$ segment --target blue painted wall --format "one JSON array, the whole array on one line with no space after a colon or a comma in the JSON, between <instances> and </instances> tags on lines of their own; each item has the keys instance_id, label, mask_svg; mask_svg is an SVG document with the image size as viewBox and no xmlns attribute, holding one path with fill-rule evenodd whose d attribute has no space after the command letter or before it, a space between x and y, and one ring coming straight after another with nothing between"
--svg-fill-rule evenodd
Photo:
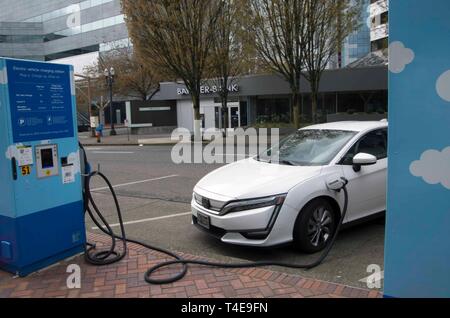
<instances>
[{"instance_id":1,"label":"blue painted wall","mask_svg":"<svg viewBox=\"0 0 450 318\"><path fill-rule=\"evenodd\" d=\"M393 297L450 297L450 39L450 0L436 0L424 2L423 0L396 0L390 2L390 74L389 99L390 119L388 203L385 262L385 295Z\"/></svg>"}]
</instances>

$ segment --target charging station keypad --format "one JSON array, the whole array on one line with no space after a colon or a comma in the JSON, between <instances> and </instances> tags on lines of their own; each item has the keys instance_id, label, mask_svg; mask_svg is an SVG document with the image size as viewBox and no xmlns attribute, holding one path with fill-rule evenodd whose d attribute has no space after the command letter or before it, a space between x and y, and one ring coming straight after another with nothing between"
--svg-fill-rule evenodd
<instances>
[{"instance_id":1,"label":"charging station keypad","mask_svg":"<svg viewBox=\"0 0 450 318\"><path fill-rule=\"evenodd\" d=\"M59 167L58 152L57 145L43 145L39 146L36 146L35 150L36 160L36 166L37 174L38 178L45 178L59 175Z\"/></svg>"}]
</instances>

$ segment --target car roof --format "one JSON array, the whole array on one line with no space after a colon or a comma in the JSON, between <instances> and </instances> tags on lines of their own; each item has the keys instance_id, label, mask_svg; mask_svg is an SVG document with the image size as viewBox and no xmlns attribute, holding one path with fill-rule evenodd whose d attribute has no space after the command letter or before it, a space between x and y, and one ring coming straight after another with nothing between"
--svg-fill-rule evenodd
<instances>
[{"instance_id":1,"label":"car roof","mask_svg":"<svg viewBox=\"0 0 450 318\"><path fill-rule=\"evenodd\" d=\"M320 124L305 127L300 130L314 129L325 130L340 130L360 132L373 129L379 128L383 128L388 127L388 121L343 121L339 122L336 122Z\"/></svg>"}]
</instances>

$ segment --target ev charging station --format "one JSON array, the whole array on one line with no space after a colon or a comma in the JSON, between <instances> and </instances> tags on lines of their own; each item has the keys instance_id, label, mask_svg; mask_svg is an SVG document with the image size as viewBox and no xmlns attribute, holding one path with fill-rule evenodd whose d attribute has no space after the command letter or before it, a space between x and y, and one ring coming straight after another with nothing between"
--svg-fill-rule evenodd
<instances>
[{"instance_id":1,"label":"ev charging station","mask_svg":"<svg viewBox=\"0 0 450 318\"><path fill-rule=\"evenodd\" d=\"M388 207L386 233L384 293L386 297L450 297L450 42L446 39L450 33L450 1L437 0L424 4L423 0L396 0L390 2L390 87ZM75 89L72 66L0 58L0 269L23 276L83 251L86 243L80 157L76 127ZM168 251L157 249L177 260L157 265L146 273L147 282L161 282L149 279L152 272L166 265L183 264L185 269L172 280L182 278L186 272L188 263L207 265L211 263L183 259ZM246 267L277 264L264 262L242 265ZM104 260L105 253L100 251L99 259ZM154 247L133 241L150 249ZM335 190L345 189L345 185L340 185Z\"/></svg>"},{"instance_id":2,"label":"ev charging station","mask_svg":"<svg viewBox=\"0 0 450 318\"><path fill-rule=\"evenodd\" d=\"M76 119L76 101L72 66L0 58L0 269L24 276L84 250L85 242L84 208L83 204L78 141Z\"/></svg>"}]
</instances>

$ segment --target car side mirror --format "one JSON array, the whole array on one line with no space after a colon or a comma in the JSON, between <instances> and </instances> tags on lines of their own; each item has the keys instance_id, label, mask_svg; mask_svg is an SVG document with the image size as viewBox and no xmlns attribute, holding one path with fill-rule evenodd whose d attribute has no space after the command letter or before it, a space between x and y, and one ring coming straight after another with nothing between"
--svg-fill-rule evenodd
<instances>
[{"instance_id":1,"label":"car side mirror","mask_svg":"<svg viewBox=\"0 0 450 318\"><path fill-rule=\"evenodd\" d=\"M367 166L376 164L378 162L377 158L373 155L365 153L359 153L353 157L353 168L355 172L357 172L361 171L361 167L363 166Z\"/></svg>"}]
</instances>

